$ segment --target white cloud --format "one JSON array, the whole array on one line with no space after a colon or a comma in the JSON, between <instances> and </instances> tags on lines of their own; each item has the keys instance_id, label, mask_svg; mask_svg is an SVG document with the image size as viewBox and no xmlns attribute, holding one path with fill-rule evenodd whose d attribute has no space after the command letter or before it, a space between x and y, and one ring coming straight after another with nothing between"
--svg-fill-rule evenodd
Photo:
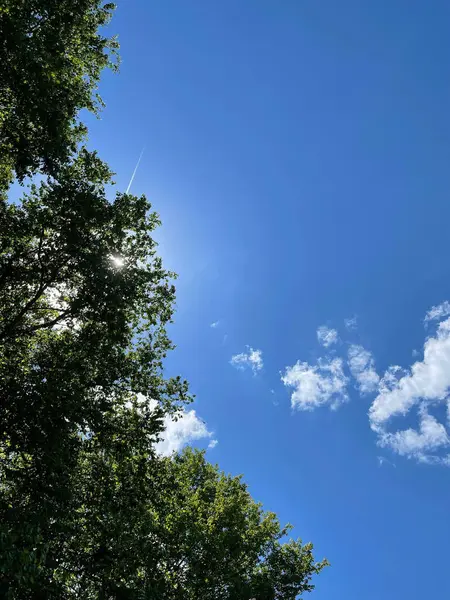
<instances>
[{"instance_id":1,"label":"white cloud","mask_svg":"<svg viewBox=\"0 0 450 600\"><path fill-rule=\"evenodd\" d=\"M255 374L263 368L262 350L255 350L247 345L247 352L245 352L232 356L230 363L235 367L239 369L243 370L247 368L251 368Z\"/></svg>"},{"instance_id":2,"label":"white cloud","mask_svg":"<svg viewBox=\"0 0 450 600\"><path fill-rule=\"evenodd\" d=\"M435 417L429 414L428 407L433 404L447 403L450 389L450 317L439 324L436 334L426 339L424 346L423 361L416 361L407 371L395 366L388 369L379 384L379 393L369 410L369 416L372 429L378 434L380 446L388 446L401 455L415 458L423 462L438 462L446 464L450 461L435 452L449 445L450 441L445 426L437 421ZM404 416L417 405L419 416L419 429L415 430L409 427L392 433L387 430L388 423L395 417ZM439 307L433 307L427 314L426 321L437 319L445 313L445 309L438 311Z\"/></svg>"},{"instance_id":3,"label":"white cloud","mask_svg":"<svg viewBox=\"0 0 450 600\"><path fill-rule=\"evenodd\" d=\"M359 390L362 394L367 394L376 391L380 379L375 369L375 363L372 354L361 346L355 344L350 346L348 353L348 362L351 373L357 382Z\"/></svg>"},{"instance_id":4,"label":"white cloud","mask_svg":"<svg viewBox=\"0 0 450 600\"><path fill-rule=\"evenodd\" d=\"M379 467L381 467L385 464L389 465L395 468L396 468L396 465L385 457L381 456L377 456L377 459Z\"/></svg>"},{"instance_id":5,"label":"white cloud","mask_svg":"<svg viewBox=\"0 0 450 600\"><path fill-rule=\"evenodd\" d=\"M351 331L352 330L356 330L357 328L357 316L355 316L353 317L344 319L344 323L347 330Z\"/></svg>"},{"instance_id":6,"label":"white cloud","mask_svg":"<svg viewBox=\"0 0 450 600\"><path fill-rule=\"evenodd\" d=\"M427 313L423 322L427 323L431 321L438 320L442 319L442 318L450 316L450 304L447 300L439 305L432 307Z\"/></svg>"},{"instance_id":7,"label":"white cloud","mask_svg":"<svg viewBox=\"0 0 450 600\"><path fill-rule=\"evenodd\" d=\"M218 321L212 322L210 325L211 328L216 328L219 326L220 322L219 319Z\"/></svg>"},{"instance_id":8,"label":"white cloud","mask_svg":"<svg viewBox=\"0 0 450 600\"><path fill-rule=\"evenodd\" d=\"M337 330L331 329L324 325L321 325L317 330L317 338L320 344L327 348L338 341L338 335Z\"/></svg>"},{"instance_id":9,"label":"white cloud","mask_svg":"<svg viewBox=\"0 0 450 600\"><path fill-rule=\"evenodd\" d=\"M413 457L427 462L427 453L437 450L450 444L450 439L444 426L422 408L420 411L420 418L419 431L410 428L392 433L383 432L380 436L379 444L382 446L389 446L400 455L409 457Z\"/></svg>"},{"instance_id":10,"label":"white cloud","mask_svg":"<svg viewBox=\"0 0 450 600\"><path fill-rule=\"evenodd\" d=\"M421 400L444 400L447 396L450 384L450 318L439 324L436 336L428 338L424 345L424 359L413 364L410 370L406 372L400 377L393 376L392 372L400 368L396 367L390 369L381 382L381 390L370 409L370 420L375 425L382 424L395 415L405 415L409 409Z\"/></svg>"},{"instance_id":11,"label":"white cloud","mask_svg":"<svg viewBox=\"0 0 450 600\"><path fill-rule=\"evenodd\" d=\"M291 406L299 410L311 410L323 405L329 405L333 408L337 408L342 403L348 400L346 389L348 378L344 375L342 358L320 359L316 365L311 365L306 362L298 362L294 365L287 368L281 379L285 386L294 388L291 397Z\"/></svg>"},{"instance_id":12,"label":"white cloud","mask_svg":"<svg viewBox=\"0 0 450 600\"><path fill-rule=\"evenodd\" d=\"M204 421L197 416L196 411L192 409L188 411L183 410L177 421L167 416L163 419L165 428L160 440L156 445L156 449L159 454L166 456L179 451L185 446L194 441L211 438L213 434L208 429ZM210 440L210 444L214 441L217 443L217 440Z\"/></svg>"},{"instance_id":13,"label":"white cloud","mask_svg":"<svg viewBox=\"0 0 450 600\"><path fill-rule=\"evenodd\" d=\"M374 358L371 352L357 344L350 345L348 351L348 366L361 394L377 393L369 411L370 428L378 435L378 445L390 449L399 455L417 460L423 463L450 465L450 302L446 301L430 309L425 317L426 325L438 321L435 333L425 340L422 352L414 351L412 364L407 370L397 366L390 366L381 378L376 371ZM324 405L334 408L348 400L347 387L349 379L345 376L342 358L320 358L315 365L299 361L295 365L287 367L281 378L285 386L292 388L291 406L299 410L311 410ZM337 332L321 325L316 332L319 340L326 348L338 340ZM446 407L447 417L439 421L433 408ZM356 329L356 317L345 320L346 329ZM411 408L418 417L418 423L415 429L410 415ZM393 464L386 457L378 457L378 465ZM398 424L398 419L408 417L407 423L402 426ZM243 357L238 362L244 361Z\"/></svg>"},{"instance_id":14,"label":"white cloud","mask_svg":"<svg viewBox=\"0 0 450 600\"><path fill-rule=\"evenodd\" d=\"M160 440L156 444L155 448L158 453L164 456L168 456L174 452L178 452L185 446L195 441L210 439L208 447L213 448L219 441L215 439L212 439L213 433L209 431L204 421L199 417L194 409L189 410L181 409L174 418L167 414L164 418L164 430L160 436ZM152 411L158 406L156 401L152 399L147 400L144 395L138 394L136 398L137 406L146 403ZM132 408L132 402L127 402L125 406L128 408Z\"/></svg>"}]
</instances>

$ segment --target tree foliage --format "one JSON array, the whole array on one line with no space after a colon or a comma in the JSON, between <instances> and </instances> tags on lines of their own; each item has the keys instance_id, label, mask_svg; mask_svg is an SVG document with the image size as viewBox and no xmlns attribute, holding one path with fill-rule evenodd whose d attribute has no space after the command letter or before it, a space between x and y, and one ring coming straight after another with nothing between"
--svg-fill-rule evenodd
<instances>
[{"instance_id":1,"label":"tree foliage","mask_svg":"<svg viewBox=\"0 0 450 600\"><path fill-rule=\"evenodd\" d=\"M57 180L50 179L39 187L34 186L20 205L8 204L1 209L0 226L0 397L7 393L10 401L1 403L1 420L10 433L8 443L15 452L15 438L32 446L35 441L24 424L36 414L34 403L30 399L33 394L51 392L49 399L51 416L48 426L61 430L66 427L93 428L117 396L130 392L144 394L168 404L176 397L185 398L186 385L178 380L164 381L161 375L162 360L171 346L164 327L171 320L174 297L173 274L164 270L151 234L159 221L145 198L118 193L114 202L108 202L104 185L111 179L108 169L94 154L84 151L75 161L61 169ZM40 414L45 420L46 405L40 400ZM85 398L86 390L90 390L90 398ZM53 399L56 394L60 399L57 403ZM11 403L12 389L15 395Z\"/></svg>"},{"instance_id":2,"label":"tree foliage","mask_svg":"<svg viewBox=\"0 0 450 600\"><path fill-rule=\"evenodd\" d=\"M1 205L0 232L0 449L2 497L0 519L4 527L4 551L19 547L26 553L41 540L44 545L54 536L73 494L73 473L86 436L111 430L114 421L118 436L120 420L111 420L112 413L140 394L150 397L166 412L189 400L186 383L179 378L163 377L163 359L171 346L164 327L171 320L174 297L173 275L163 269L152 234L159 221L145 198L118 193L113 203L106 198L105 186L110 180L110 170L93 154L83 150L77 159L61 168L57 178L33 187L21 203ZM149 437L161 430L160 413L140 410L138 436L151 448Z\"/></svg>"},{"instance_id":3,"label":"tree foliage","mask_svg":"<svg viewBox=\"0 0 450 600\"><path fill-rule=\"evenodd\" d=\"M74 543L63 554L74 559L71 570L79 575L73 578L78 598L110 597L179 600L237 600L254 598L260 600L294 600L301 593L313 589L310 578L326 564L314 562L311 545L302 545L301 540L281 543L289 528L282 528L274 514L264 512L259 504L254 502L240 478L228 476L206 461L203 453L187 450L183 454L141 462L140 453L134 453L132 460L124 461L120 450L116 448L112 453L87 453L77 480L81 497L77 500L82 508L72 527L79 532L80 513L84 526L80 536L71 538ZM99 490L99 475L103 482Z\"/></svg>"},{"instance_id":4,"label":"tree foliage","mask_svg":"<svg viewBox=\"0 0 450 600\"><path fill-rule=\"evenodd\" d=\"M0 0L0 191L5 190L14 171L19 180L40 170L51 173L66 160L86 131L77 116L81 108L96 113L101 105L101 98L95 93L101 72L106 66L115 66L114 57L118 42L103 35L103 27L109 20L115 5L99 0Z\"/></svg>"}]
</instances>

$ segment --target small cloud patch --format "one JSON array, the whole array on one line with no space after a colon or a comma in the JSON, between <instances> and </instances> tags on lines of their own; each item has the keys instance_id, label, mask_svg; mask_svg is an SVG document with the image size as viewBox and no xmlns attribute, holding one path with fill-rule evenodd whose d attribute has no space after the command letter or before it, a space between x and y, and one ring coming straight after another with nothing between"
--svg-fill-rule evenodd
<instances>
[{"instance_id":1,"label":"small cloud patch","mask_svg":"<svg viewBox=\"0 0 450 600\"><path fill-rule=\"evenodd\" d=\"M348 361L350 370L358 385L359 390L363 395L368 394L377 390L380 378L375 369L375 362L372 354L361 346L355 344L350 346L348 353Z\"/></svg>"},{"instance_id":2,"label":"small cloud patch","mask_svg":"<svg viewBox=\"0 0 450 600\"><path fill-rule=\"evenodd\" d=\"M352 316L354 317L344 319L344 324L347 330L349 331L353 331L357 329L357 318L356 316Z\"/></svg>"},{"instance_id":3,"label":"small cloud patch","mask_svg":"<svg viewBox=\"0 0 450 600\"><path fill-rule=\"evenodd\" d=\"M230 361L231 365L240 370L251 369L255 375L262 370L263 366L262 350L256 350L249 346L247 346L247 351L233 356Z\"/></svg>"},{"instance_id":4,"label":"small cloud patch","mask_svg":"<svg viewBox=\"0 0 450 600\"><path fill-rule=\"evenodd\" d=\"M446 317L450 316L450 302L446 301L438 305L432 307L426 314L424 319L425 325L431 321L438 321Z\"/></svg>"},{"instance_id":5,"label":"small cloud patch","mask_svg":"<svg viewBox=\"0 0 450 600\"><path fill-rule=\"evenodd\" d=\"M334 344L336 344L338 340L338 333L336 329L331 329L324 325L321 325L317 330L317 338L320 344L327 348Z\"/></svg>"}]
</instances>

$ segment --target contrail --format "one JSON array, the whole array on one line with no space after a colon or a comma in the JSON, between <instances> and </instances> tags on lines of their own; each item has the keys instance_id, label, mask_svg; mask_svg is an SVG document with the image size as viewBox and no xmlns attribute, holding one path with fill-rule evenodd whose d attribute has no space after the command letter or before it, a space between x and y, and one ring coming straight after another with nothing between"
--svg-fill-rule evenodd
<instances>
[{"instance_id":1,"label":"contrail","mask_svg":"<svg viewBox=\"0 0 450 600\"><path fill-rule=\"evenodd\" d=\"M127 188L126 191L127 195L128 194L135 176L137 171L143 154L145 149L145 147L142 148L139 158L137 162L134 170Z\"/></svg>"}]
</instances>

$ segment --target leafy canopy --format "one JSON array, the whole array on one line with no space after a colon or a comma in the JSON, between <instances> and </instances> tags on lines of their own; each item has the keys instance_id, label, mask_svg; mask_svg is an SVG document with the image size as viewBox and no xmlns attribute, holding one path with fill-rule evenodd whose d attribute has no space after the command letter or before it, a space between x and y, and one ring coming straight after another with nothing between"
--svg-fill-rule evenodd
<instances>
[{"instance_id":1,"label":"leafy canopy","mask_svg":"<svg viewBox=\"0 0 450 600\"><path fill-rule=\"evenodd\" d=\"M255 503L240 478L228 476L206 461L203 453L187 450L180 455L141 462L138 453L125 462L119 448L107 453L93 450L97 442L93 439L80 465L77 481L79 494L77 516L71 524L74 534L63 554L73 560L73 564L66 563L63 568L78 575L72 578L77 598L109 598L188 600L293 600L301 594L312 590L311 577L321 571L327 562L315 563L311 544L302 545L300 540L281 543L289 528L282 528L275 515L263 511L261 505Z\"/></svg>"},{"instance_id":2,"label":"leafy canopy","mask_svg":"<svg viewBox=\"0 0 450 600\"><path fill-rule=\"evenodd\" d=\"M28 451L57 437L53 432L70 432L97 428L105 412L123 395L140 393L155 399L169 409L174 401L188 401L186 383L177 378L167 380L162 377L162 361L171 346L164 327L171 320L174 297L173 275L163 269L152 234L159 221L145 198L118 193L114 202L108 202L104 186L110 179L109 169L93 154L83 150L77 159L60 170L57 180L51 179L32 190L20 205L8 204L0 208L0 421L6 434L3 442L13 452L19 447ZM39 436L31 426L39 418Z\"/></svg>"},{"instance_id":3,"label":"leafy canopy","mask_svg":"<svg viewBox=\"0 0 450 600\"><path fill-rule=\"evenodd\" d=\"M103 104L96 91L101 72L107 66L116 67L115 57L118 45L115 39L104 37L103 31L111 16L115 4L95 0L0 0L0 192L5 191L14 173L20 181L39 170L52 174L75 150L86 131L77 114L83 109L96 113Z\"/></svg>"},{"instance_id":4,"label":"leafy canopy","mask_svg":"<svg viewBox=\"0 0 450 600\"><path fill-rule=\"evenodd\" d=\"M108 201L105 190L112 174L93 152L82 151L76 159L59 170L58 176L32 188L20 204L0 204L0 429L0 532L0 546L0 560L10 552L14 562L34 547L44 554L52 538L58 536L73 495L73 474L84 443L93 433L106 442L112 436L128 435L128 420L113 418L115 412L141 394L153 399L160 409L140 413L134 432L138 444L145 444L147 456L152 454L152 443L162 428L161 415L190 400L186 383L179 378L166 378L163 373L163 359L172 346L165 329L172 316L174 296L173 276L163 268L152 236L159 219L145 198L118 193L113 202ZM15 570L7 559L3 569L16 581Z\"/></svg>"}]
</instances>

